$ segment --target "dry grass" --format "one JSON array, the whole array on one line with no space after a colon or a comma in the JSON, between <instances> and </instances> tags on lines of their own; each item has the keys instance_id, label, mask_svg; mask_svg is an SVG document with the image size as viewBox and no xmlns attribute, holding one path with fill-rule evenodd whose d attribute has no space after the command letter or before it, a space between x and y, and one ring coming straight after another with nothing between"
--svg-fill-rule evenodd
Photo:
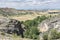
<instances>
[{"instance_id":1,"label":"dry grass","mask_svg":"<svg viewBox=\"0 0 60 40\"><path fill-rule=\"evenodd\" d=\"M14 19L21 21L32 20L38 16L40 16L44 15L49 16L51 14L38 14L40 15L34 14L36 15L26 15L18 16L14 16L8 17ZM52 14L53 16L57 14Z\"/></svg>"},{"instance_id":2,"label":"dry grass","mask_svg":"<svg viewBox=\"0 0 60 40\"><path fill-rule=\"evenodd\" d=\"M32 20L38 16L46 15L46 16L50 14L38 14L40 15L36 14L32 14L34 15L28 15L16 16L11 16L7 18L10 18L15 19L21 21Z\"/></svg>"},{"instance_id":3,"label":"dry grass","mask_svg":"<svg viewBox=\"0 0 60 40\"><path fill-rule=\"evenodd\" d=\"M32 20L38 16L47 15L45 16L53 15L53 16L58 14L49 14L46 12L37 12L39 13L29 14L24 15L20 15L16 16L18 15L14 16L8 16L8 18L15 19L21 21ZM0 18L3 17L1 14Z\"/></svg>"}]
</instances>

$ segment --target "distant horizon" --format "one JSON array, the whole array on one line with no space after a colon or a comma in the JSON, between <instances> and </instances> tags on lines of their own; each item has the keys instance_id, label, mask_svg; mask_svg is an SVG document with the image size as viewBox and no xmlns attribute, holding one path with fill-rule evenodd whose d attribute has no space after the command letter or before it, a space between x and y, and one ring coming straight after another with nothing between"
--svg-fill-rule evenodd
<instances>
[{"instance_id":1,"label":"distant horizon","mask_svg":"<svg viewBox=\"0 0 60 40\"><path fill-rule=\"evenodd\" d=\"M22 10L60 10L60 9L19 9L13 8L11 9ZM10 9L8 7L0 7L1 8L7 8Z\"/></svg>"}]
</instances>

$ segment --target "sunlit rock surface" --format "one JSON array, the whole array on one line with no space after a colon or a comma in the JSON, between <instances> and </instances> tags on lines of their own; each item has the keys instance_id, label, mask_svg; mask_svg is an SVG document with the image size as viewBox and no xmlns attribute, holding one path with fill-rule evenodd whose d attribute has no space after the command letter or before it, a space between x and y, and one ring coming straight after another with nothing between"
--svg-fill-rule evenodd
<instances>
[{"instance_id":1,"label":"sunlit rock surface","mask_svg":"<svg viewBox=\"0 0 60 40\"><path fill-rule=\"evenodd\" d=\"M44 20L43 22L38 25L38 30L39 28L40 32L44 32L49 31L49 30L54 28L58 30L60 30L60 17L58 16L56 17L55 17L48 19Z\"/></svg>"},{"instance_id":2,"label":"sunlit rock surface","mask_svg":"<svg viewBox=\"0 0 60 40\"><path fill-rule=\"evenodd\" d=\"M50 34L51 29L54 29L58 31L56 32L60 32L60 16L55 16L57 17L53 17L45 20L41 23L38 25L38 28L41 33L40 36L40 40L43 40L43 35L46 33L48 33L49 36ZM58 39L54 39L57 40L58 40ZM59 39L59 40L60 40L60 39Z\"/></svg>"}]
</instances>

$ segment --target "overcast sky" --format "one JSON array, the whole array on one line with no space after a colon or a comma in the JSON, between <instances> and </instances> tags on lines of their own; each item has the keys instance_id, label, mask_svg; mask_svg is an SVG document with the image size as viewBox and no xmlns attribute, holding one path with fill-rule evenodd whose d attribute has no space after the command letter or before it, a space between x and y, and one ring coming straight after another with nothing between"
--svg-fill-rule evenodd
<instances>
[{"instance_id":1,"label":"overcast sky","mask_svg":"<svg viewBox=\"0 0 60 40\"><path fill-rule=\"evenodd\" d=\"M1 9L2 7L6 8L5 7L11 8L22 9L60 9L60 0L0 0L0 5Z\"/></svg>"}]
</instances>

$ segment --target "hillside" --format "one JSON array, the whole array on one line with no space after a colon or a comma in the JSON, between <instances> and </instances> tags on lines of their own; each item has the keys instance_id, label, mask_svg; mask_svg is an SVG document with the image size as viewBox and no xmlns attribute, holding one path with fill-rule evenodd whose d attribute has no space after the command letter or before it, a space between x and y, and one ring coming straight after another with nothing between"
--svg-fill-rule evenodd
<instances>
[{"instance_id":1,"label":"hillside","mask_svg":"<svg viewBox=\"0 0 60 40\"><path fill-rule=\"evenodd\" d=\"M41 10L19 10L12 8L0 8L0 14L2 14L4 16L8 16L21 15L28 15L26 14L33 15L37 15L35 14L39 15L44 14L42 15L46 14L49 14L49 12L60 12L60 10L45 10L47 11Z\"/></svg>"},{"instance_id":2,"label":"hillside","mask_svg":"<svg viewBox=\"0 0 60 40\"><path fill-rule=\"evenodd\" d=\"M32 10L18 10L11 8L0 8L0 36L1 38L0 39L6 39L7 37L7 40L48 40L53 39L51 40L55 39L53 40L58 39L60 39L60 32L59 33L60 29L60 14L59 16L60 11L56 10L51 11L53 10L42 11L38 11L34 10L36 11ZM49 36L50 34L51 36ZM55 36L56 34L57 36ZM55 34L54 35L54 33L55 33ZM52 36L52 35L53 35L54 36ZM59 35L59 36L58 36L58 35Z\"/></svg>"},{"instance_id":3,"label":"hillside","mask_svg":"<svg viewBox=\"0 0 60 40\"><path fill-rule=\"evenodd\" d=\"M14 19L21 21L32 20L38 16L47 15L45 16L53 15L51 16L58 15L59 14L59 10L19 10L11 8L0 8L0 17L6 17Z\"/></svg>"},{"instance_id":4,"label":"hillside","mask_svg":"<svg viewBox=\"0 0 60 40\"><path fill-rule=\"evenodd\" d=\"M17 15L22 15L29 14L33 14L34 12L35 11L25 10L19 10L11 8L0 8L0 14L4 15L2 16L6 16Z\"/></svg>"},{"instance_id":5,"label":"hillside","mask_svg":"<svg viewBox=\"0 0 60 40\"><path fill-rule=\"evenodd\" d=\"M27 20L31 20L37 17L37 16L41 16L42 14L42 12L38 11L30 10L19 10L11 8L0 8L0 17L6 17L18 20L23 21ZM45 14L43 14L43 15L44 15Z\"/></svg>"},{"instance_id":6,"label":"hillside","mask_svg":"<svg viewBox=\"0 0 60 40\"><path fill-rule=\"evenodd\" d=\"M49 12L57 12L55 13L60 12L60 10L20 10L12 8L0 8L0 14L5 15L11 16L12 15L21 15L32 14L47 14L48 13L49 15Z\"/></svg>"}]
</instances>

